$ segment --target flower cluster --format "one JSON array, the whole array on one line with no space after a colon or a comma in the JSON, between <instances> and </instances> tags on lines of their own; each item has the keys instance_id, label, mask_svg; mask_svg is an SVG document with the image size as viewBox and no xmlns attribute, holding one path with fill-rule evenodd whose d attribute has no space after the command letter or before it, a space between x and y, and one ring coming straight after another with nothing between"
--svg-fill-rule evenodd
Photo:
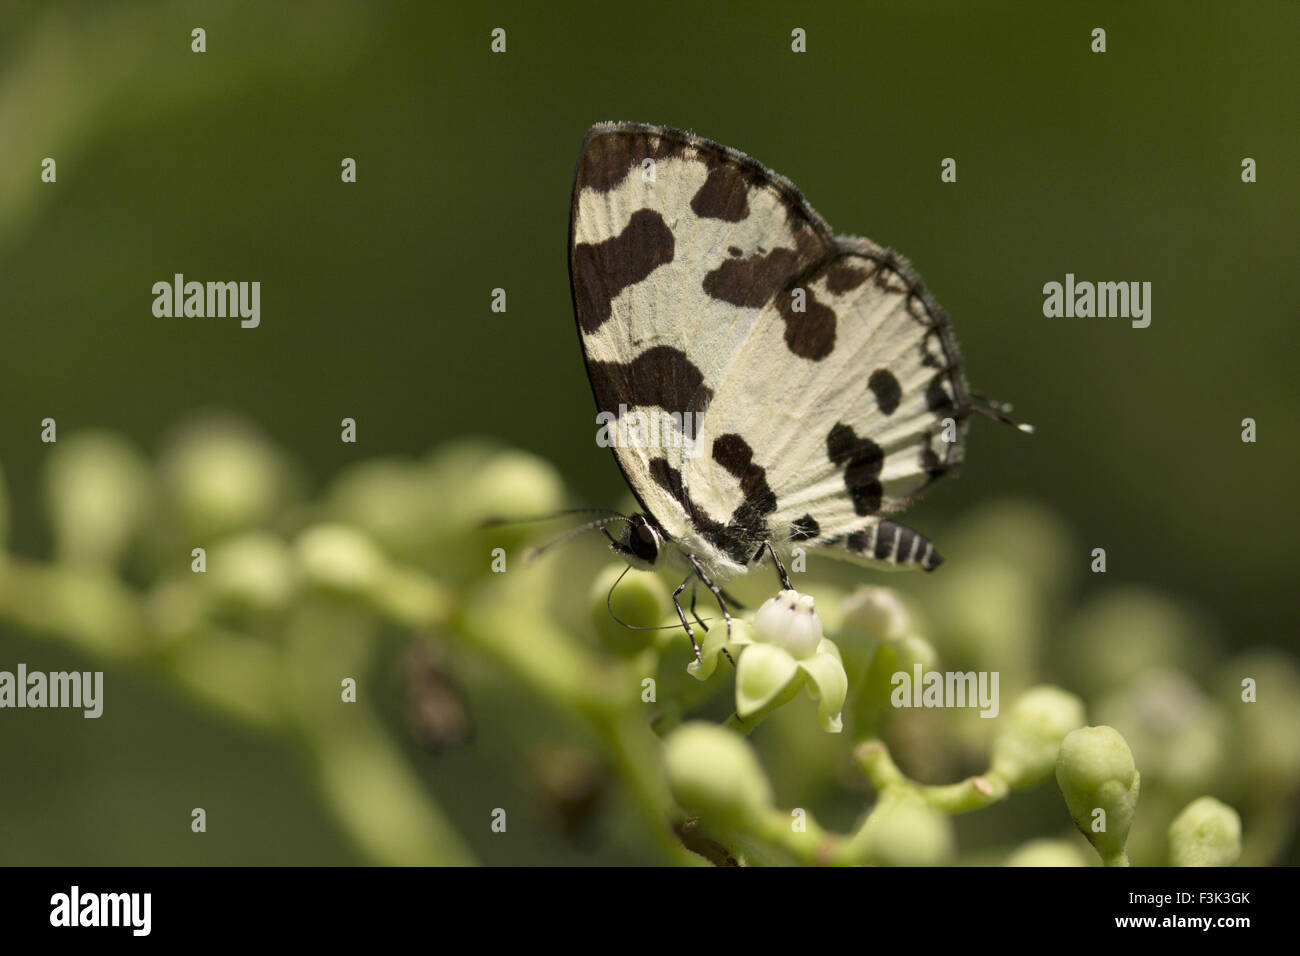
<instances>
[{"instance_id":1,"label":"flower cluster","mask_svg":"<svg viewBox=\"0 0 1300 956\"><path fill-rule=\"evenodd\" d=\"M404 680L411 739L432 750L461 746L455 806L543 808L511 819L549 863L602 827L602 807L616 807L643 860L722 863L1083 865L1268 863L1276 859L1294 827L1300 787L1300 737L1276 729L1300 726L1300 675L1289 656L1258 650L1205 667L1214 643L1178 601L1126 587L1070 607L1075 550L1053 515L1025 502L994 505L953 533L942 575L900 577L896 588L859 585L861 573L815 574L772 597L758 575L730 584L757 610L724 623L694 616L702 653L695 659L663 578L608 562L608 551L575 547L531 561L532 525L481 526L487 516L541 514L567 504L557 472L535 456L481 442L458 442L419 460L371 459L346 468L313 500L300 471L276 446L243 424L220 418L184 427L153 462L111 433L60 436L43 478L53 556L39 561L4 548L10 501L0 480L0 622L123 667L144 666L218 712L305 752L323 801L364 860L386 863L461 863L489 857L502 844L451 813L394 732L381 665L394 638L408 642ZM1054 783L1063 804L1059 829L1028 833L1015 815L988 816L987 851L963 851L951 818ZM1007 704L977 712L946 693L994 675ZM859 817L841 833L818 823L819 809L865 797ZM921 707L898 687L920 676L934 695ZM503 763L526 751L530 773L501 774ZM481 720L493 727L480 744L471 730Z\"/></svg>"}]
</instances>

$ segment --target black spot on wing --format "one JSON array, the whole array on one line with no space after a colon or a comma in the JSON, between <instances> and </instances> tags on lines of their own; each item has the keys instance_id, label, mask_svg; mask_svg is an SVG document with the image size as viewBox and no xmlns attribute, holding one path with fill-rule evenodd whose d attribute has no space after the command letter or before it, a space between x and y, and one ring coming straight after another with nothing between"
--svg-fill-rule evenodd
<instances>
[{"instance_id":1,"label":"black spot on wing","mask_svg":"<svg viewBox=\"0 0 1300 956\"><path fill-rule=\"evenodd\" d=\"M942 351L943 344L940 329L932 327L925 332L920 344L921 360L922 365L936 369L943 369L944 365L940 358L931 351L930 346L932 337L937 340Z\"/></svg>"},{"instance_id":2,"label":"black spot on wing","mask_svg":"<svg viewBox=\"0 0 1300 956\"><path fill-rule=\"evenodd\" d=\"M683 483L680 471L674 468L663 458L652 458L649 463L649 471L653 480L682 506L696 531L738 564L745 565L755 553L756 546L760 546L766 537L766 526L759 520L757 525L744 523L747 502L737 509L730 520L726 524L716 521L695 505Z\"/></svg>"},{"instance_id":3,"label":"black spot on wing","mask_svg":"<svg viewBox=\"0 0 1300 956\"><path fill-rule=\"evenodd\" d=\"M744 501L733 514L732 522L758 535L765 533L766 527L763 517L775 511L777 507L777 499L767 482L764 468L754 463L752 450L746 441L738 434L725 434L715 439L712 449L713 458L734 477L739 479Z\"/></svg>"},{"instance_id":4,"label":"black spot on wing","mask_svg":"<svg viewBox=\"0 0 1300 956\"><path fill-rule=\"evenodd\" d=\"M730 474L738 478L742 477L752 465L753 453L749 445L739 434L724 434L715 439L712 449L713 458Z\"/></svg>"},{"instance_id":5,"label":"black spot on wing","mask_svg":"<svg viewBox=\"0 0 1300 956\"><path fill-rule=\"evenodd\" d=\"M648 158L657 161L682 155L684 148L683 144L647 131L636 130L597 134L589 139L580 162L576 185L578 189L592 189L602 193L617 187L634 168L639 173L644 160Z\"/></svg>"},{"instance_id":6,"label":"black spot on wing","mask_svg":"<svg viewBox=\"0 0 1300 956\"><path fill-rule=\"evenodd\" d=\"M859 437L850 426L839 423L832 428L827 437L828 458L837 466L844 466L844 481L857 515L864 516L877 512L881 506L883 491L879 478L884 462L884 454L880 447L868 438Z\"/></svg>"},{"instance_id":7,"label":"black spot on wing","mask_svg":"<svg viewBox=\"0 0 1300 956\"><path fill-rule=\"evenodd\" d=\"M691 200L691 208L700 218L711 218L733 223L742 221L749 216L748 195L748 177L734 166L722 164L711 169L704 183Z\"/></svg>"},{"instance_id":8,"label":"black spot on wing","mask_svg":"<svg viewBox=\"0 0 1300 956\"><path fill-rule=\"evenodd\" d=\"M736 306L756 308L763 306L794 277L799 267L799 255L789 248L776 248L765 254L759 253L748 257L728 259L706 274L702 284L705 292L712 297Z\"/></svg>"},{"instance_id":9,"label":"black spot on wing","mask_svg":"<svg viewBox=\"0 0 1300 956\"><path fill-rule=\"evenodd\" d=\"M784 339L790 351L797 356L818 362L831 354L835 346L837 317L833 309L817 300L812 289L808 288L804 290L803 311L795 311L795 290L779 295L777 304L779 313L785 324Z\"/></svg>"},{"instance_id":10,"label":"black spot on wing","mask_svg":"<svg viewBox=\"0 0 1300 956\"><path fill-rule=\"evenodd\" d=\"M672 467L667 460L661 457L657 457L650 460L649 469L652 479L665 491L683 506L687 505L687 496L682 481L680 471Z\"/></svg>"},{"instance_id":11,"label":"black spot on wing","mask_svg":"<svg viewBox=\"0 0 1300 956\"><path fill-rule=\"evenodd\" d=\"M920 459L920 467L929 477L931 481L936 480L944 475L948 470L942 463L939 457L929 445L922 449Z\"/></svg>"},{"instance_id":12,"label":"black spot on wing","mask_svg":"<svg viewBox=\"0 0 1300 956\"><path fill-rule=\"evenodd\" d=\"M870 274L867 270L853 266L846 262L840 261L831 266L826 275L826 280L828 291L835 295L842 295L858 287L869 278Z\"/></svg>"},{"instance_id":13,"label":"black spot on wing","mask_svg":"<svg viewBox=\"0 0 1300 956\"><path fill-rule=\"evenodd\" d=\"M953 401L944 385L945 373L939 373L932 378L926 389L926 399L927 407L931 412L940 413L951 413L954 409Z\"/></svg>"},{"instance_id":14,"label":"black spot on wing","mask_svg":"<svg viewBox=\"0 0 1300 956\"><path fill-rule=\"evenodd\" d=\"M642 209L633 213L627 225L619 235L595 244L581 243L574 247L572 264L575 284L579 324L585 333L595 332L611 316L611 300L626 288L644 279L657 268L672 261L674 254L674 237L660 214L652 209Z\"/></svg>"},{"instance_id":15,"label":"black spot on wing","mask_svg":"<svg viewBox=\"0 0 1300 956\"><path fill-rule=\"evenodd\" d=\"M880 411L887 416L892 415L899 405L901 398L901 387L896 377L889 370L881 368L873 372L867 384L874 394Z\"/></svg>"},{"instance_id":16,"label":"black spot on wing","mask_svg":"<svg viewBox=\"0 0 1300 956\"><path fill-rule=\"evenodd\" d=\"M797 219L786 223L792 231L785 239L787 244L769 250L760 244L753 255L725 260L715 269L707 273L702 282L703 290L712 297L738 306L754 308L762 307L790 285L800 273L826 254L826 243L807 222ZM734 247L730 250L735 257L738 252Z\"/></svg>"},{"instance_id":17,"label":"black spot on wing","mask_svg":"<svg viewBox=\"0 0 1300 956\"><path fill-rule=\"evenodd\" d=\"M816 538L820 532L819 523L810 515L806 514L792 522L790 533L791 540L800 541Z\"/></svg>"},{"instance_id":18,"label":"black spot on wing","mask_svg":"<svg viewBox=\"0 0 1300 956\"><path fill-rule=\"evenodd\" d=\"M855 513L861 516L872 514L878 511L881 507L883 491L879 478L879 465L861 461L851 463L845 472L844 478L846 487L854 504Z\"/></svg>"},{"instance_id":19,"label":"black spot on wing","mask_svg":"<svg viewBox=\"0 0 1300 956\"><path fill-rule=\"evenodd\" d=\"M950 470L949 456L952 448L951 444L942 440L942 425L939 434L929 429L925 434L920 456L920 466L929 476L931 480L936 480ZM940 444L942 455L934 449L936 440Z\"/></svg>"},{"instance_id":20,"label":"black spot on wing","mask_svg":"<svg viewBox=\"0 0 1300 956\"><path fill-rule=\"evenodd\" d=\"M671 413L705 412L714 395L704 384L703 374L681 350L668 346L657 346L641 353L631 363L591 362L588 367L599 411L618 415L620 405L661 408Z\"/></svg>"}]
</instances>

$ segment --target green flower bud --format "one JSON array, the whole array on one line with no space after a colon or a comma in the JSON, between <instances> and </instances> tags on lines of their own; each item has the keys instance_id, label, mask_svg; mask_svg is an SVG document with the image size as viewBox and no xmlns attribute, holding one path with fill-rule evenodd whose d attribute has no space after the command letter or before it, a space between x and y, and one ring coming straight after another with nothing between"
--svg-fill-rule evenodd
<instances>
[{"instance_id":1,"label":"green flower bud","mask_svg":"<svg viewBox=\"0 0 1300 956\"><path fill-rule=\"evenodd\" d=\"M1206 796L1192 801L1169 825L1170 864L1174 866L1226 866L1234 864L1241 855L1241 819L1234 809L1214 798Z\"/></svg>"},{"instance_id":2,"label":"green flower bud","mask_svg":"<svg viewBox=\"0 0 1300 956\"><path fill-rule=\"evenodd\" d=\"M556 540L571 524L567 522L539 523L530 519L554 514L564 506L564 490L555 468L537 456L476 440L465 440L442 446L417 470L419 494L431 504L412 513L422 529L419 535L403 540L398 555L409 561L408 551L419 551L419 564L445 582L462 584L501 569L495 562L505 556L511 572L527 563L525 544ZM532 578L543 588L545 579L533 573Z\"/></svg>"},{"instance_id":3,"label":"green flower bud","mask_svg":"<svg viewBox=\"0 0 1300 956\"><path fill-rule=\"evenodd\" d=\"M295 548L299 566L306 580L317 586L349 594L370 595L378 588L388 569L385 557L365 535L354 529L340 525L316 525L305 530L298 538Z\"/></svg>"},{"instance_id":4,"label":"green flower bud","mask_svg":"<svg viewBox=\"0 0 1300 956\"><path fill-rule=\"evenodd\" d=\"M519 509L516 513L533 513L562 505L564 498L564 488L557 472L553 465L534 454L509 449L493 457L479 475L477 493L492 510Z\"/></svg>"},{"instance_id":5,"label":"green flower bud","mask_svg":"<svg viewBox=\"0 0 1300 956\"><path fill-rule=\"evenodd\" d=\"M163 481L184 526L191 534L204 538L267 523L279 510L287 496L290 483L289 467L276 448L241 423L225 420L211 420L188 427L163 456L162 469Z\"/></svg>"},{"instance_id":6,"label":"green flower bud","mask_svg":"<svg viewBox=\"0 0 1300 956\"><path fill-rule=\"evenodd\" d=\"M1027 842L1015 850L1006 860L1003 865L1009 867L1086 867L1090 862L1079 845L1069 840L1043 839L1036 839Z\"/></svg>"},{"instance_id":7,"label":"green flower bud","mask_svg":"<svg viewBox=\"0 0 1300 956\"><path fill-rule=\"evenodd\" d=\"M142 522L149 502L149 470L140 454L120 438L104 431L75 435L54 446L50 453L45 479L46 503L55 541L55 550L62 560L94 564L111 564L116 560Z\"/></svg>"},{"instance_id":8,"label":"green flower bud","mask_svg":"<svg viewBox=\"0 0 1300 956\"><path fill-rule=\"evenodd\" d=\"M1013 702L1004 725L993 744L992 772L1000 776L1014 789L1035 785L1048 777L1055 767L1061 742L1068 733L1083 726L1085 721L1084 705L1079 698L1056 687L1044 685L1027 690Z\"/></svg>"},{"instance_id":9,"label":"green flower bud","mask_svg":"<svg viewBox=\"0 0 1300 956\"><path fill-rule=\"evenodd\" d=\"M743 829L757 827L774 805L771 787L750 746L738 735L721 727L701 722L689 722L672 731L664 740L664 758L667 779L675 799L687 811L701 815L711 823Z\"/></svg>"},{"instance_id":10,"label":"green flower bud","mask_svg":"<svg viewBox=\"0 0 1300 956\"><path fill-rule=\"evenodd\" d=\"M635 655L653 643L657 632L653 630L634 630L630 627L657 627L670 603L667 589L659 577L650 573L628 572L626 565L619 563L606 567L594 580L588 596L592 624L603 646L621 656ZM624 575L620 583L613 588L620 575Z\"/></svg>"},{"instance_id":11,"label":"green flower bud","mask_svg":"<svg viewBox=\"0 0 1300 956\"><path fill-rule=\"evenodd\" d=\"M377 610L401 626L418 629L443 626L455 606L454 594L437 580L417 570L390 566L384 572L380 589L369 596Z\"/></svg>"},{"instance_id":12,"label":"green flower bud","mask_svg":"<svg viewBox=\"0 0 1300 956\"><path fill-rule=\"evenodd\" d=\"M955 838L951 819L928 806L917 795L885 793L853 841L853 852L858 859L884 866L937 866L949 862L955 854Z\"/></svg>"},{"instance_id":13,"label":"green flower bud","mask_svg":"<svg viewBox=\"0 0 1300 956\"><path fill-rule=\"evenodd\" d=\"M221 541L211 549L205 581L213 590L218 599L254 612L270 611L284 607L294 595L296 570L288 546L279 538L266 532L254 531Z\"/></svg>"},{"instance_id":14,"label":"green flower bud","mask_svg":"<svg viewBox=\"0 0 1300 956\"><path fill-rule=\"evenodd\" d=\"M895 640L902 637L908 632L910 625L908 614L897 592L885 587L862 585L844 601L842 611L842 629L864 631L882 640Z\"/></svg>"},{"instance_id":15,"label":"green flower bud","mask_svg":"<svg viewBox=\"0 0 1300 956\"><path fill-rule=\"evenodd\" d=\"M360 462L344 470L332 484L327 495L327 513L331 519L360 529L393 555L409 560L419 555L437 531L438 511L443 505L442 496L438 495L423 472L407 462L387 459Z\"/></svg>"},{"instance_id":16,"label":"green flower bud","mask_svg":"<svg viewBox=\"0 0 1300 956\"><path fill-rule=\"evenodd\" d=\"M1127 861L1124 850L1135 809L1141 781L1130 749L1119 732L1108 726L1080 728L1069 733L1061 743L1056 769L1057 781L1076 826L1093 845L1107 865L1125 865Z\"/></svg>"},{"instance_id":17,"label":"green flower bud","mask_svg":"<svg viewBox=\"0 0 1300 956\"><path fill-rule=\"evenodd\" d=\"M796 659L806 658L816 653L823 636L822 622L816 612L814 599L810 595L802 594L792 590L786 590L764 603L754 617L752 632L755 641L775 645L784 649Z\"/></svg>"},{"instance_id":18,"label":"green flower bud","mask_svg":"<svg viewBox=\"0 0 1300 956\"><path fill-rule=\"evenodd\" d=\"M798 663L788 651L774 644L754 643L746 648L738 660L736 670L736 712L743 720L762 710L777 707L795 694L801 682L795 680L800 674Z\"/></svg>"},{"instance_id":19,"label":"green flower bud","mask_svg":"<svg viewBox=\"0 0 1300 956\"><path fill-rule=\"evenodd\" d=\"M473 470L467 483L453 490L448 501L449 517L470 527L489 517L527 517L554 512L564 504L564 487L554 467L538 456L509 448L492 453ZM521 530L519 537L534 533L535 528ZM507 527L499 530L509 531L514 529Z\"/></svg>"}]
</instances>

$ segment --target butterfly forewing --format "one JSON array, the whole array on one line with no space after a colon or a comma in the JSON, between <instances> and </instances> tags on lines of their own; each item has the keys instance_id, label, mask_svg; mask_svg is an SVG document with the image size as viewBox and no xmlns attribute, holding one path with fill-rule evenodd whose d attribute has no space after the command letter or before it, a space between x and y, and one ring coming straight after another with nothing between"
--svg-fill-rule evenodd
<instances>
[{"instance_id":1,"label":"butterfly forewing","mask_svg":"<svg viewBox=\"0 0 1300 956\"><path fill-rule=\"evenodd\" d=\"M666 427L648 435L629 430L615 449L620 466L646 511L680 547L705 559L718 574L737 573L759 557L764 542L839 546L901 506L960 461L969 402L961 364L944 316L904 260L866 240L836 238L791 183L734 150L675 130L632 124L604 124L590 130L578 166L572 206L570 267L576 315L598 409L613 416L659 415ZM678 421L686 435L671 433Z\"/></svg>"}]
</instances>

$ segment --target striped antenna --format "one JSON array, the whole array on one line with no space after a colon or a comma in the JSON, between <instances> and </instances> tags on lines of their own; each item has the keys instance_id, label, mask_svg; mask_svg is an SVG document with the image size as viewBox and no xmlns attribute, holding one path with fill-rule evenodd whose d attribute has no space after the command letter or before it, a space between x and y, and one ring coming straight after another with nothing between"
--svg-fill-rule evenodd
<instances>
[{"instance_id":1,"label":"striped antenna","mask_svg":"<svg viewBox=\"0 0 1300 956\"><path fill-rule=\"evenodd\" d=\"M999 401L980 391L972 391L971 395L975 402L971 409L992 419L1011 426L1027 434L1033 434L1035 430L1032 424L1017 422L1008 415L1015 410L1012 404Z\"/></svg>"}]
</instances>

